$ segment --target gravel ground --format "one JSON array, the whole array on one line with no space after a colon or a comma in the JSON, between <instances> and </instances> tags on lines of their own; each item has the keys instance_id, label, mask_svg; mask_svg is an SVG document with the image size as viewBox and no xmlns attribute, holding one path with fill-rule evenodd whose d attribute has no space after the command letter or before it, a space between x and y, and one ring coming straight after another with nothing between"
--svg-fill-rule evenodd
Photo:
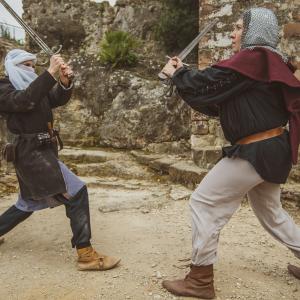
<instances>
[{"instance_id":1,"label":"gravel ground","mask_svg":"<svg viewBox=\"0 0 300 300\"><path fill-rule=\"evenodd\" d=\"M94 246L103 253L122 257L122 262L118 268L107 272L80 272L75 269L76 253L70 246L71 231L63 207L37 212L7 235L5 243L0 246L0 299L36 300L49 299L53 300L134 299L180 299L165 292L161 287L161 281L165 278L183 277L188 269L178 269L179 260L190 257L191 231L187 201L164 201L163 207L146 209L130 209L107 213L98 211L101 201L97 193L91 193L91 210ZM215 267L216 299L222 300L233 299L293 300L300 299L300 282L288 274L286 267L289 262L300 264L291 252L270 237L259 224L248 205L244 204L224 229L220 237L219 260ZM2 199L0 206L1 212L14 203L13 197ZM291 207L289 211L300 225L300 211Z\"/></svg>"}]
</instances>

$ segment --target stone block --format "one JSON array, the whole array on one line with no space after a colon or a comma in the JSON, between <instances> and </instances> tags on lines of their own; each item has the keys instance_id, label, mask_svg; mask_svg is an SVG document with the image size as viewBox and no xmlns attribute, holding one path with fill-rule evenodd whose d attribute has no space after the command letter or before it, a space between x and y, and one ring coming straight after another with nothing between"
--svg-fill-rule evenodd
<instances>
[{"instance_id":1,"label":"stone block","mask_svg":"<svg viewBox=\"0 0 300 300\"><path fill-rule=\"evenodd\" d=\"M289 24L285 24L283 29L285 38L298 37L300 36L300 23L287 23Z\"/></svg>"},{"instance_id":2,"label":"stone block","mask_svg":"<svg viewBox=\"0 0 300 300\"><path fill-rule=\"evenodd\" d=\"M192 157L195 164L202 168L209 168L217 163L217 162L222 156L222 151L220 147L205 147L207 148L197 149L193 149L192 152Z\"/></svg>"},{"instance_id":3,"label":"stone block","mask_svg":"<svg viewBox=\"0 0 300 300\"><path fill-rule=\"evenodd\" d=\"M161 158L162 156L158 154L146 154L142 151L131 151L132 156L140 163L145 165L149 165L151 161Z\"/></svg>"},{"instance_id":4,"label":"stone block","mask_svg":"<svg viewBox=\"0 0 300 300\"><path fill-rule=\"evenodd\" d=\"M191 149L197 149L205 147L213 146L215 141L215 136L211 135L201 135L203 136L196 135L192 135L191 138Z\"/></svg>"},{"instance_id":5,"label":"stone block","mask_svg":"<svg viewBox=\"0 0 300 300\"><path fill-rule=\"evenodd\" d=\"M208 122L206 121L200 121L198 122L193 122L192 125L192 134L197 135L207 135L209 132Z\"/></svg>"},{"instance_id":6,"label":"stone block","mask_svg":"<svg viewBox=\"0 0 300 300\"><path fill-rule=\"evenodd\" d=\"M203 169L202 169L196 165L193 161L184 161L171 165L173 166L170 166L169 174L170 178L173 182L180 183L188 187L189 188L195 188L201 181L207 173L207 170Z\"/></svg>"},{"instance_id":7,"label":"stone block","mask_svg":"<svg viewBox=\"0 0 300 300\"><path fill-rule=\"evenodd\" d=\"M166 157L159 159L149 162L149 167L156 171L158 171L163 174L169 174L169 171L172 164L178 163L179 159L174 158L170 157Z\"/></svg>"}]
</instances>

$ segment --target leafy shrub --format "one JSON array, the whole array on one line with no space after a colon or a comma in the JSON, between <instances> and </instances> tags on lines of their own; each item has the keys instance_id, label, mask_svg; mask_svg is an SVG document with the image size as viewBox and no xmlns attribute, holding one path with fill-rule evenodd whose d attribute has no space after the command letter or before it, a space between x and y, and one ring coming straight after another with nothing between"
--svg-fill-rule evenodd
<instances>
[{"instance_id":1,"label":"leafy shrub","mask_svg":"<svg viewBox=\"0 0 300 300\"><path fill-rule=\"evenodd\" d=\"M111 65L113 68L116 67L131 66L136 64L138 59L135 51L139 45L139 42L132 36L128 33L123 31L107 31L105 35L100 44L100 50L99 57L101 62L107 64Z\"/></svg>"},{"instance_id":2,"label":"leafy shrub","mask_svg":"<svg viewBox=\"0 0 300 300\"><path fill-rule=\"evenodd\" d=\"M195 38L199 31L199 0L163 0L162 12L155 31L156 38L164 43L164 45L167 51L173 53L184 48L191 40Z\"/></svg>"},{"instance_id":3,"label":"leafy shrub","mask_svg":"<svg viewBox=\"0 0 300 300\"><path fill-rule=\"evenodd\" d=\"M4 38L9 40L13 39L10 32L9 28L1 24L0 27L0 36Z\"/></svg>"}]
</instances>

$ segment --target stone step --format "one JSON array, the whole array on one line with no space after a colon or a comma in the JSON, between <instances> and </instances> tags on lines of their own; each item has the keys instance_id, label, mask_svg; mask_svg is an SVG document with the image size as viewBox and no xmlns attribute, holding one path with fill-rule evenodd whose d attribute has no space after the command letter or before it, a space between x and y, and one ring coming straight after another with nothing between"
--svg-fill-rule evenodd
<instances>
[{"instance_id":1,"label":"stone step","mask_svg":"<svg viewBox=\"0 0 300 300\"><path fill-rule=\"evenodd\" d=\"M222 155L222 151L221 147L215 147L211 146L213 147L206 147L199 149L193 149L192 152L192 159L195 163L197 165L202 168L209 169L211 169L217 162L221 157Z\"/></svg>"},{"instance_id":2,"label":"stone step","mask_svg":"<svg viewBox=\"0 0 300 300\"><path fill-rule=\"evenodd\" d=\"M296 206L300 207L300 185L298 182L297 184L293 183L288 183L281 186L281 200L284 202L291 202L295 204Z\"/></svg>"},{"instance_id":3,"label":"stone step","mask_svg":"<svg viewBox=\"0 0 300 300\"><path fill-rule=\"evenodd\" d=\"M67 164L70 163L100 163L105 162L111 160L116 160L121 159L122 155L121 153L112 150L112 151L100 149L76 149L64 148L59 154L59 159L65 163Z\"/></svg>"},{"instance_id":4,"label":"stone step","mask_svg":"<svg viewBox=\"0 0 300 300\"><path fill-rule=\"evenodd\" d=\"M72 165L72 171L76 174L80 176L112 177L130 179L139 179L150 180L157 175L146 167L134 162L123 160L125 161L108 161L101 163L83 163Z\"/></svg>"},{"instance_id":5,"label":"stone step","mask_svg":"<svg viewBox=\"0 0 300 300\"><path fill-rule=\"evenodd\" d=\"M179 183L191 189L194 189L202 180L206 175L209 171L198 166L192 161L182 161L171 165L169 173L170 180L176 183Z\"/></svg>"},{"instance_id":6,"label":"stone step","mask_svg":"<svg viewBox=\"0 0 300 300\"><path fill-rule=\"evenodd\" d=\"M171 165L172 165L180 161L182 161L181 160L180 156L172 155L152 154L146 153L142 151L131 151L132 156L140 163L149 167L153 170L158 172L161 174L169 174L170 169Z\"/></svg>"},{"instance_id":7,"label":"stone step","mask_svg":"<svg viewBox=\"0 0 300 300\"><path fill-rule=\"evenodd\" d=\"M299 183L300 181L300 166L298 165L297 165L293 167L289 177L289 181L291 181L295 183Z\"/></svg>"},{"instance_id":8,"label":"stone step","mask_svg":"<svg viewBox=\"0 0 300 300\"><path fill-rule=\"evenodd\" d=\"M89 188L101 188L105 189L108 188L108 189L112 188L117 190L118 189L123 189L132 190L143 189L149 187L153 187L153 188L157 187L157 182L159 182L160 186L164 186L168 187L170 185L166 183L161 183L160 180L154 180L148 181L150 180L136 179L130 179L114 177L106 177L84 176L80 176L81 180L86 183Z\"/></svg>"},{"instance_id":9,"label":"stone step","mask_svg":"<svg viewBox=\"0 0 300 300\"><path fill-rule=\"evenodd\" d=\"M169 179L170 180L176 183L180 183L189 188L193 188L197 186L204 177L207 174L208 170L198 167L193 161L185 159L179 156L169 155L161 156L158 159L157 156L152 154L147 154L142 151L131 151L132 154L139 162L148 166L152 169L159 172L161 174L167 174Z\"/></svg>"},{"instance_id":10,"label":"stone step","mask_svg":"<svg viewBox=\"0 0 300 300\"><path fill-rule=\"evenodd\" d=\"M150 162L161 158L165 156L161 154L147 154L142 151L138 151L135 150L130 152L130 154L140 163L144 165L149 165Z\"/></svg>"}]
</instances>

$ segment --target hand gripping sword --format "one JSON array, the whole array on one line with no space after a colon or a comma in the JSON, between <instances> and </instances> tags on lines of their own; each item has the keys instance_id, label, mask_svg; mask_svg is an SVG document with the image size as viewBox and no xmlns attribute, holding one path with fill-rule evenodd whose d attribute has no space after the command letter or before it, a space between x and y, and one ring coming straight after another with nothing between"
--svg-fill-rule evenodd
<instances>
[{"instance_id":1,"label":"hand gripping sword","mask_svg":"<svg viewBox=\"0 0 300 300\"><path fill-rule=\"evenodd\" d=\"M55 54L58 54L62 48L62 47L60 44L58 51L56 52L53 51L40 37L29 25L25 23L21 17L17 14L5 0L0 0L0 2L7 10L16 20L23 28L26 32L32 39L45 53L49 58Z\"/></svg>"},{"instance_id":2,"label":"hand gripping sword","mask_svg":"<svg viewBox=\"0 0 300 300\"><path fill-rule=\"evenodd\" d=\"M180 53L177 57L183 61L190 53L199 43L202 38L218 23L219 19L217 18L214 20L205 27L191 43ZM169 77L162 72L161 71L158 75L161 80L167 80L168 78Z\"/></svg>"}]
</instances>

